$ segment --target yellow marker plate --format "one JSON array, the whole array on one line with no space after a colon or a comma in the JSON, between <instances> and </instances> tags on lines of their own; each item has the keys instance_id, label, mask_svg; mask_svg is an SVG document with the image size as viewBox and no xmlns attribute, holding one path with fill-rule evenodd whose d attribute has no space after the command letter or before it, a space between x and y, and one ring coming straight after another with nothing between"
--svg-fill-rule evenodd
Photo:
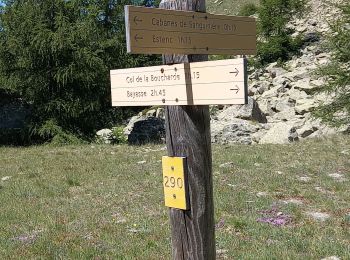
<instances>
[{"instance_id":1,"label":"yellow marker plate","mask_svg":"<svg viewBox=\"0 0 350 260\"><path fill-rule=\"evenodd\" d=\"M187 210L189 205L188 204L186 188L187 183L186 182L185 173L186 157L174 157L162 156L163 178L163 182L165 201L165 206L178 209Z\"/></svg>"}]
</instances>

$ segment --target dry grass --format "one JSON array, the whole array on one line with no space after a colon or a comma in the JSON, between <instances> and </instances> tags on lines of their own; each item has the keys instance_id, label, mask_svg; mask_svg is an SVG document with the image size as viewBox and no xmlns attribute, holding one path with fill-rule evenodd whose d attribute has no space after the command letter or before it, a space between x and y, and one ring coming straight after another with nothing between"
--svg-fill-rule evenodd
<instances>
[{"instance_id":1,"label":"dry grass","mask_svg":"<svg viewBox=\"0 0 350 260\"><path fill-rule=\"evenodd\" d=\"M165 153L161 146L140 147L120 146L87 146L11 148L0 148L0 259L170 259L170 233L167 209L163 206L161 165L160 160ZM221 223L216 232L218 257L230 259L315 259L335 255L344 259L350 259L350 202L349 186L350 172L350 137L346 136L323 140L316 140L291 145L213 146L215 211L216 221ZM270 211L270 215L286 216L291 219L285 225L277 226L256 221L265 216L260 211L275 208L276 212ZM306 212L320 212L329 214L330 218L322 222L311 218ZM229 167L219 167L226 162L232 162Z\"/></svg>"}]
</instances>

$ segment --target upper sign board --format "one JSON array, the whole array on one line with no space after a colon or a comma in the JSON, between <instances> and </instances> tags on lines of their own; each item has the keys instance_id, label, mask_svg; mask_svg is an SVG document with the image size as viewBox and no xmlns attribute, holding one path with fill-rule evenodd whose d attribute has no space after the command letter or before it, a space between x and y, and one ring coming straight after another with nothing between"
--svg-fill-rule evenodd
<instances>
[{"instance_id":1,"label":"upper sign board","mask_svg":"<svg viewBox=\"0 0 350 260\"><path fill-rule=\"evenodd\" d=\"M168 10L155 8L150 8L131 6L125 6L125 19L127 39L127 51L132 53L147 54L216 54L251 55L256 54L256 22L254 18L248 17L244 17L217 15L196 12Z\"/></svg>"},{"instance_id":2,"label":"upper sign board","mask_svg":"<svg viewBox=\"0 0 350 260\"><path fill-rule=\"evenodd\" d=\"M242 58L236 59L178 64L115 70L111 70L111 82L112 106L139 106L162 105L198 105L221 104L245 104L247 101L247 85L246 60Z\"/></svg>"}]
</instances>

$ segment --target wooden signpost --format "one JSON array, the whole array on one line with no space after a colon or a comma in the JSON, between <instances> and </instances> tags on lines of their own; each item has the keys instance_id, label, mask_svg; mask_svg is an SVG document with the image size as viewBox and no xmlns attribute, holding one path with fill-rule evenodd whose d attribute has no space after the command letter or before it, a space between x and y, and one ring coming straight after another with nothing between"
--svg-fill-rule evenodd
<instances>
[{"instance_id":1,"label":"wooden signpost","mask_svg":"<svg viewBox=\"0 0 350 260\"><path fill-rule=\"evenodd\" d=\"M201 13L178 11L172 11L159 9L130 6L125 6L127 41L127 50L132 53L153 54L167 54L171 53L192 54L256 54L256 22L254 18L217 15Z\"/></svg>"},{"instance_id":2,"label":"wooden signpost","mask_svg":"<svg viewBox=\"0 0 350 260\"><path fill-rule=\"evenodd\" d=\"M216 258L212 173L209 104L243 104L247 102L247 76L245 59L237 59L207 62L207 54L256 54L256 23L254 18L214 15L205 13L205 0L161 0L160 9L126 6L125 13L128 52L147 54L163 54L163 66L115 70L111 71L112 99L113 106L137 106L166 105L165 115L166 141L168 156L163 158L163 180L165 203L169 208L171 227L173 259L212 260Z\"/></svg>"},{"instance_id":3,"label":"wooden signpost","mask_svg":"<svg viewBox=\"0 0 350 260\"><path fill-rule=\"evenodd\" d=\"M159 105L197 105L220 104L245 104L247 96L246 60L242 59L234 59L183 64L168 65L149 67L127 69L115 70L111 70L112 106L136 106Z\"/></svg>"}]
</instances>

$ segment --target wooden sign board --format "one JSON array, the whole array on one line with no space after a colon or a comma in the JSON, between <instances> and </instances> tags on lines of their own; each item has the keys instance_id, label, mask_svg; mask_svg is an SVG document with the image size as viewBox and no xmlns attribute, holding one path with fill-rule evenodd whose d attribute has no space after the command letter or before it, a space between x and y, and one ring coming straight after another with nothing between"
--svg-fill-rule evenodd
<instances>
[{"instance_id":1,"label":"wooden sign board","mask_svg":"<svg viewBox=\"0 0 350 260\"><path fill-rule=\"evenodd\" d=\"M111 82L112 106L139 106L162 105L198 105L221 104L247 104L247 83L246 60L242 58L240 59L235 59L179 64L158 66L115 70L110 70Z\"/></svg>"},{"instance_id":2,"label":"wooden sign board","mask_svg":"<svg viewBox=\"0 0 350 260\"><path fill-rule=\"evenodd\" d=\"M196 12L168 10L155 8L150 8L131 6L125 6L125 18L127 42L127 51L132 53L147 54L169 54L173 53L182 54L220 54L245 55L256 54L256 19L249 17L244 17L217 15Z\"/></svg>"},{"instance_id":3,"label":"wooden sign board","mask_svg":"<svg viewBox=\"0 0 350 260\"><path fill-rule=\"evenodd\" d=\"M185 173L186 157L173 157L163 156L162 159L163 174L163 178L164 196L165 206L184 210L188 210L189 207L188 198L187 181L185 177Z\"/></svg>"}]
</instances>

